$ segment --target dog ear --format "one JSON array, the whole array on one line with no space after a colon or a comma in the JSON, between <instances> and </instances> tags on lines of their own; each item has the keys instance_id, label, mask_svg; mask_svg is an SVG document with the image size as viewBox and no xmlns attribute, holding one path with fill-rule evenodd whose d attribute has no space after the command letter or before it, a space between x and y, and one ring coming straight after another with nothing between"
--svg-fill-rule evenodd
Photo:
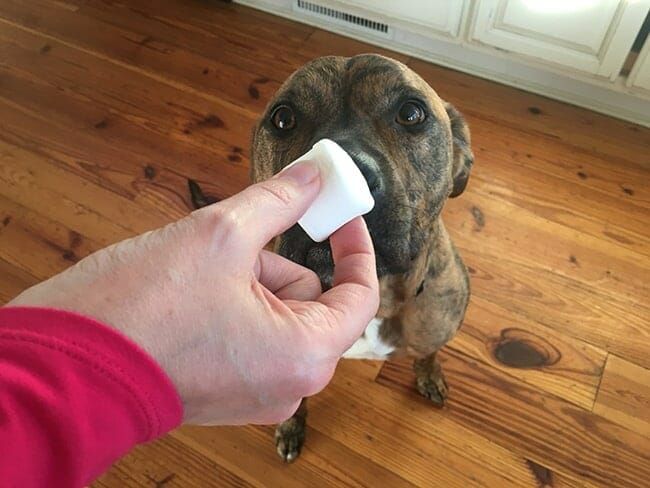
<instances>
[{"instance_id":1,"label":"dog ear","mask_svg":"<svg viewBox=\"0 0 650 488\"><path fill-rule=\"evenodd\" d=\"M467 184L474 159L471 147L471 139L469 129L461 113L449 103L445 103L445 108L450 120L453 140L452 169L453 187L449 197L456 197L463 193Z\"/></svg>"}]
</instances>

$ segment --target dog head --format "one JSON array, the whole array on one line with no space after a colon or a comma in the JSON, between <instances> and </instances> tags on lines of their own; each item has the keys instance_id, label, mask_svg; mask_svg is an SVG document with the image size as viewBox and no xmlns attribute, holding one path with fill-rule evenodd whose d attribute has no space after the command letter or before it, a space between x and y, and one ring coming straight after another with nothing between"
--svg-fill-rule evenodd
<instances>
[{"instance_id":1,"label":"dog head","mask_svg":"<svg viewBox=\"0 0 650 488\"><path fill-rule=\"evenodd\" d=\"M348 152L366 179L376 202L374 209L365 217L375 246L379 276L408 272L412 262L426 244L431 230L447 198L461 194L466 186L473 160L468 129L461 115L450 105L444 102L428 84L406 66L394 60L378 55L361 55L352 58L325 57L314 60L291 75L278 91L254 131L252 149L252 177L254 181L267 179L310 149L314 143L323 138L332 139ZM281 236L277 248L281 255L315 270L325 285L330 284L333 270L332 258L328 242L315 243L296 225Z\"/></svg>"}]
</instances>

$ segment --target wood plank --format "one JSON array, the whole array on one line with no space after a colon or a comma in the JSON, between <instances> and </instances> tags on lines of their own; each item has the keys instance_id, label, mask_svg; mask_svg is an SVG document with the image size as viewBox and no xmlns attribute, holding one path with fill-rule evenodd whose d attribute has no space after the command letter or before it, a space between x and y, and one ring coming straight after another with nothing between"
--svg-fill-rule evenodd
<instances>
[{"instance_id":1,"label":"wood plank","mask_svg":"<svg viewBox=\"0 0 650 488\"><path fill-rule=\"evenodd\" d=\"M201 488L210 486L239 487L248 487L252 485L188 446L173 436L169 435L152 443L137 447L115 465L108 474L99 479L93 486L101 486L104 481L109 486L114 486L118 481L125 484L119 486L129 486L140 487L144 486L187 487Z\"/></svg>"},{"instance_id":2,"label":"wood plank","mask_svg":"<svg viewBox=\"0 0 650 488\"><path fill-rule=\"evenodd\" d=\"M336 441L326 434L311 427L307 433L308 439L299 461L291 465L284 464L277 456L273 443L273 429L256 427L221 427L215 428L193 427L185 427L171 434L218 464L220 464L255 486L375 486L386 483L390 486L411 486L407 481L386 467L368 459L363 454L349 448L347 443ZM371 383L379 371L380 364L375 362L361 361L356 364L356 375Z\"/></svg>"},{"instance_id":3,"label":"wood plank","mask_svg":"<svg viewBox=\"0 0 650 488\"><path fill-rule=\"evenodd\" d=\"M479 177L461 199L450 201L445 210L445 220L462 255L474 270L473 293L513 312L604 349L631 355L643 364L647 359L646 346L635 338L650 336L647 317L650 313L642 298L649 293L650 273L647 260L643 255L561 224L551 222L526 200L514 196L513 192L504 188L498 191L489 177L484 181ZM531 193L535 199L538 194L553 194L550 187L544 192ZM477 241L482 249L478 256L475 252Z\"/></svg>"},{"instance_id":4,"label":"wood plank","mask_svg":"<svg viewBox=\"0 0 650 488\"><path fill-rule=\"evenodd\" d=\"M78 0L82 12L86 12L90 9L104 9L108 12L113 12L116 23L122 25L125 16L130 16L129 12L150 17L164 23L200 33L208 33L221 39L233 41L247 48L251 47L257 49L261 45L273 45L278 52L281 46L285 52L279 55L290 53L299 48L315 29L314 27L234 3L229 4L220 0L205 2L190 2L177 0L161 2L154 6L146 0L135 0L125 4L121 2L104 2L100 0Z\"/></svg>"},{"instance_id":5,"label":"wood plank","mask_svg":"<svg viewBox=\"0 0 650 488\"><path fill-rule=\"evenodd\" d=\"M601 486L640 487L650 478L650 440L636 433L625 429L603 418L555 397L545 395L502 373L451 350L445 350L441 357L450 388L450 396L446 416L468 429L488 437L496 444L506 446L515 453L560 473ZM377 380L382 384L397 389L407 395L417 395L413 389L414 377L410 364L406 362L387 362Z\"/></svg>"},{"instance_id":6,"label":"wood plank","mask_svg":"<svg viewBox=\"0 0 650 488\"><path fill-rule=\"evenodd\" d=\"M0 259L41 280L45 279L64 270L79 260L101 247L101 246L84 235L66 227L17 204L0 195L0 207L2 213L10 217L9 223L0 229Z\"/></svg>"},{"instance_id":7,"label":"wood plank","mask_svg":"<svg viewBox=\"0 0 650 488\"><path fill-rule=\"evenodd\" d=\"M476 295L471 300L465 319L459 334L449 343L448 347L480 361L541 391L552 394L583 408L590 410L594 403L607 355L605 351L544 326L523 316L515 314Z\"/></svg>"},{"instance_id":8,"label":"wood plank","mask_svg":"<svg viewBox=\"0 0 650 488\"><path fill-rule=\"evenodd\" d=\"M254 121L218 104L211 104L191 94L186 94L166 85L153 83L144 76L132 76L119 69L111 70L107 63L82 53L77 57L74 50L52 43L46 57L38 53L44 40L14 28L0 47L8 52L14 65L0 74L0 81L12 92L11 103L28 114L14 112L6 134L15 134L22 126L26 129L15 136L21 145L27 144L35 125L55 123L50 128L39 130L37 134L58 135L40 143L38 148L62 160L81 175L105 185L106 179L115 183L108 188L137 199L157 189L166 194L166 207L177 210L170 215L176 218L187 211L189 204L184 176L205 182L206 191L222 198L248 185L247 134ZM123 76L125 83L102 89L103 79ZM76 133L75 138L83 138L84 144L67 144L66 128ZM80 62L93 65L92 74L84 74L85 69L76 69ZM133 159L145 160L136 174ZM30 46L29 50L15 45L19 41ZM164 97L151 97L152 92ZM79 148L88 150L80 155ZM219 142L220 137L229 143Z\"/></svg>"},{"instance_id":9,"label":"wood plank","mask_svg":"<svg viewBox=\"0 0 650 488\"><path fill-rule=\"evenodd\" d=\"M4 305L26 289L36 284L39 280L31 274L1 258L0 259L0 306Z\"/></svg>"},{"instance_id":10,"label":"wood plank","mask_svg":"<svg viewBox=\"0 0 650 488\"><path fill-rule=\"evenodd\" d=\"M477 164L472 183L479 190L483 189L511 203L526 207L540 216L607 241L618 246L627 244L632 250L647 254L648 237L646 228L643 224L644 218L648 213L648 209L632 204L628 205L620 195L616 197L583 187L570 185L561 179L528 169L506 164L496 163L494 159L483 158L483 166Z\"/></svg>"},{"instance_id":11,"label":"wood plank","mask_svg":"<svg viewBox=\"0 0 650 488\"><path fill-rule=\"evenodd\" d=\"M597 414L627 428L650 438L650 370L634 364L615 355L609 355L593 410Z\"/></svg>"},{"instance_id":12,"label":"wood plank","mask_svg":"<svg viewBox=\"0 0 650 488\"><path fill-rule=\"evenodd\" d=\"M476 163L469 187L470 191L477 183L493 185L510 201L524 203L545 218L563 224L618 245L647 254L647 229L643 226L650 199L650 166L630 168L601 159L592 154L586 155L567 150L566 145L513 131L504 131L494 123L469 119L474 134L473 145L476 156Z\"/></svg>"},{"instance_id":13,"label":"wood plank","mask_svg":"<svg viewBox=\"0 0 650 488\"><path fill-rule=\"evenodd\" d=\"M441 96L451 102L463 113L500 124L501 126L525 132L532 136L542 136L546 139L563 141L571 148L587 153L595 153L619 164L647 165L650 151L650 129L537 95L479 78L468 78L465 74L418 60L413 59L408 65L440 92Z\"/></svg>"},{"instance_id":14,"label":"wood plank","mask_svg":"<svg viewBox=\"0 0 650 488\"><path fill-rule=\"evenodd\" d=\"M470 115L466 117L472 131L472 144L476 157L476 168L490 168L494 166L511 168L516 167L516 172L528 169L552 175L565 181L565 186L595 190L617 198L610 201L617 206L628 206L650 208L650 185L647 180L650 170L650 166L617 161L614 165L611 159L593 152L575 150L566 143L558 140L542 136L532 136L520 130L506 130L497 122ZM513 177L511 183L518 181Z\"/></svg>"},{"instance_id":15,"label":"wood plank","mask_svg":"<svg viewBox=\"0 0 650 488\"><path fill-rule=\"evenodd\" d=\"M638 302L623 300L540 268L517 263L501 255L488 254L476 251L475 247L460 247L461 255L472 270L472 293L501 307L594 346L623 356L643 365L650 364L647 348L650 338L647 309Z\"/></svg>"},{"instance_id":16,"label":"wood plank","mask_svg":"<svg viewBox=\"0 0 650 488\"><path fill-rule=\"evenodd\" d=\"M263 24L246 15L237 15L247 11L246 7L217 4L210 7L195 3L174 2L155 4L145 0L130 1L126 4L114 2L109 3L98 0L91 0L78 9L81 14L120 28L125 28L150 42L159 42L163 45L198 54L204 58L216 60L223 66L222 71L233 68L253 74L264 73L262 78L281 82L303 62L294 52L315 29L309 26L278 17L265 16ZM268 49L269 45L283 46L281 50ZM267 82L258 81L249 86L256 87Z\"/></svg>"},{"instance_id":17,"label":"wood plank","mask_svg":"<svg viewBox=\"0 0 650 488\"><path fill-rule=\"evenodd\" d=\"M35 212L43 211L46 206L49 217L80 234L84 234L103 245L118 241L137 233L164 225L169 220L154 209L146 209L121 196L97 186L78 176L61 168L36 154L2 141L3 134L0 139L0 194Z\"/></svg>"},{"instance_id":18,"label":"wood plank","mask_svg":"<svg viewBox=\"0 0 650 488\"><path fill-rule=\"evenodd\" d=\"M142 157L153 161L146 166L163 164L174 173L182 172L200 181L211 174L221 189L216 193L223 195L233 192L223 188L242 188L248 181L246 146L253 121L220 104L211 104L198 97L136 75L129 77L129 72L118 68L111 71L110 64L55 43L43 44L45 40L20 30L7 28L6 43L1 45L14 65L0 74L4 86L12 91L11 102L47 121L57 121L53 130L61 131L66 126L89 135L93 159L110 152L100 165L117 169L125 158L120 149L132 150L126 158ZM117 177L116 187L126 195L133 195L133 186L149 188L147 180L125 181L120 172L102 173L101 178ZM164 178L176 180L186 195L186 181L169 173L157 175L158 186ZM96 87L108 86L102 80L122 76L125 83L104 89ZM78 167L79 154L67 156L68 164ZM41 146L61 146L61 138ZM43 45L50 46L45 56L39 53ZM132 171L133 165L127 163L124 171ZM30 48L15 46L19 40ZM94 162L84 165L96 169L98 165ZM84 64L93 65L93 70L83 69ZM214 164L218 161L228 162L219 167ZM151 97L151 92L162 96ZM227 145L219 139L229 140ZM229 181L235 178L235 186ZM51 130L38 132L48 134Z\"/></svg>"},{"instance_id":19,"label":"wood plank","mask_svg":"<svg viewBox=\"0 0 650 488\"><path fill-rule=\"evenodd\" d=\"M200 146L208 146L210 134L221 130L222 121L216 114L209 114L197 120L186 113L182 137L172 138L165 128L159 128L143 119L136 120L115 110L112 106L101 107L89 100L81 100L73 95L61 92L60 87L45 84L42 80L27 79L16 74L0 70L0 80L12 93L11 99L4 98L4 102L13 106L44 123L55 123L62 130L67 129L87 136L92 141L92 147L106 145L116 147L117 151L127 152L128 157L154 161L176 171L196 171L197 165L201 168L214 166L214 160L227 162L218 169L219 178L225 182L233 181L240 186L248 177L247 163L232 143L227 144L212 142L210 151ZM120 163L118 159L110 165L119 167ZM128 167L133 168L132 162Z\"/></svg>"},{"instance_id":20,"label":"wood plank","mask_svg":"<svg viewBox=\"0 0 650 488\"><path fill-rule=\"evenodd\" d=\"M611 242L584 233L578 229L551 221L538 214L535 204L522 197L513 197L494 189L493 185L480 182L464 195L461 200L450 202L444 212L444 220L453 229L452 238L462 248L474 246L480 240L482 253L505 254L513 262L551 272L564 278L612 295L621 300L636 302L639 296L650 295L650 263L645 254L630 250Z\"/></svg>"},{"instance_id":21,"label":"wood plank","mask_svg":"<svg viewBox=\"0 0 650 488\"><path fill-rule=\"evenodd\" d=\"M273 432L271 428L243 427L226 427L212 428L186 427L173 435L215 462L223 465L252 484L258 486L376 486L384 481L390 486L411 486L407 482L384 467L373 463L351 450L344 444L336 442L314 429L308 431L309 440L301 455L300 461L291 465L284 464L277 456L273 442Z\"/></svg>"},{"instance_id":22,"label":"wood plank","mask_svg":"<svg viewBox=\"0 0 650 488\"><path fill-rule=\"evenodd\" d=\"M103 121L102 116L118 115L136 124L154 130L167 137L187 143L206 152L215 152L215 157L224 155L233 144L246 151L249 140L249 132L256 120L251 115L217 99L208 100L192 92L187 92L69 46L15 26L7 25L0 32L0 56L5 60L4 75L7 79L3 83L4 89L19 96L22 92L15 84L29 82L33 87L24 87L22 91L38 89L42 90L53 89L74 99L77 103L90 102L101 113L95 114L90 122L96 124ZM38 106L41 100L28 99L31 103Z\"/></svg>"},{"instance_id":23,"label":"wood plank","mask_svg":"<svg viewBox=\"0 0 650 488\"><path fill-rule=\"evenodd\" d=\"M454 420L445 409L437 409L418 395L406 396L401 392L387 389L365 375L360 375L357 360L343 360L339 365L333 381L326 389L311 400L308 425L323 432L375 462L387 467L418 486L535 486L535 475L528 460L500 446L480 433L474 432ZM575 486L575 481L556 471L553 475L559 486Z\"/></svg>"},{"instance_id":24,"label":"wood plank","mask_svg":"<svg viewBox=\"0 0 650 488\"><path fill-rule=\"evenodd\" d=\"M207 57L189 50L175 47L164 42L119 26L115 26L79 13L60 8L45 0L35 0L34 4L27 5L20 1L8 0L0 5L0 17L9 25L17 24L35 30L78 48L129 67L134 70L175 85L191 87L197 92L217 98L256 113L262 110L270 97L279 87L279 82L266 77L261 73L251 73L233 66L224 67L218 59ZM208 77L202 73L208 69ZM263 83L259 80L268 80Z\"/></svg>"},{"instance_id":25,"label":"wood plank","mask_svg":"<svg viewBox=\"0 0 650 488\"><path fill-rule=\"evenodd\" d=\"M248 170L213 164L209 155L194 158L183 152L183 148L161 139L161 146L166 146L165 151L156 148L155 141L134 141L145 153L133 152L131 148L120 144L119 136L114 135L113 140L102 136L111 131L119 133L127 129L117 122L99 134L76 129L63 126L33 113L27 113L19 107L2 101L0 96L0 108L4 116L0 121L0 138L12 146L33 153L35 157L47 160L64 171L78 175L84 186L90 185L116 194L109 199L121 196L135 202L130 211L122 215L116 222L129 221L139 229L148 230L152 222L158 226L187 214L191 207L187 187L187 178L190 177L206 183L206 191L223 198L246 186L248 179ZM130 204L122 199L117 211ZM107 212L115 206L107 204ZM179 169L168 169L169 165Z\"/></svg>"},{"instance_id":26,"label":"wood plank","mask_svg":"<svg viewBox=\"0 0 650 488\"><path fill-rule=\"evenodd\" d=\"M142 484L138 482L126 472L118 466L112 468L98 479L93 482L90 486L94 488L110 488L114 487L125 488L141 488Z\"/></svg>"}]
</instances>

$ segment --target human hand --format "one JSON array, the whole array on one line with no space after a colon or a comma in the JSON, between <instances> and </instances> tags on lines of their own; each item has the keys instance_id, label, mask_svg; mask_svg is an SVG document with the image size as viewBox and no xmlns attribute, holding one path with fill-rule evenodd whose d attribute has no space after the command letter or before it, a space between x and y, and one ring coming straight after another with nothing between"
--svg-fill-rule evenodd
<instances>
[{"instance_id":1,"label":"human hand","mask_svg":"<svg viewBox=\"0 0 650 488\"><path fill-rule=\"evenodd\" d=\"M163 368L175 384L183 402L185 423L216 424L274 423L290 417L302 398L317 393L329 382L339 358L360 335L377 310L379 302L374 250L364 220L358 217L330 237L335 265L334 287L322 294L319 279L313 272L262 248L274 237L294 225L317 195L320 185L317 167L305 162L221 202L205 208L163 228L126 240L94 253L62 273L23 292L8 305L52 307L83 313L119 330L144 348Z\"/></svg>"}]
</instances>

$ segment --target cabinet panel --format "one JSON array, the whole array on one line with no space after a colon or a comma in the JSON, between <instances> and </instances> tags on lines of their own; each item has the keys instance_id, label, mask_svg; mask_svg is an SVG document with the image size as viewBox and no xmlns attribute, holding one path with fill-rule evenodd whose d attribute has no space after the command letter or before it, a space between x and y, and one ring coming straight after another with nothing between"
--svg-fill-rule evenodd
<instances>
[{"instance_id":1,"label":"cabinet panel","mask_svg":"<svg viewBox=\"0 0 650 488\"><path fill-rule=\"evenodd\" d=\"M342 0L338 1L320 0L311 0L316 3L325 4L335 4L352 6L386 18L424 27L429 30L433 29L434 33L453 36L458 36L465 0L404 0L397 2L393 0Z\"/></svg>"},{"instance_id":2,"label":"cabinet panel","mask_svg":"<svg viewBox=\"0 0 650 488\"><path fill-rule=\"evenodd\" d=\"M521 1L509 1L503 2L499 5L495 22L495 28L504 31L522 35L529 38L583 52L597 54L603 44L610 26L617 15L617 10L622 7L621 2L606 0L573 3L565 1L567 9L552 9L554 2L537 5L533 2Z\"/></svg>"},{"instance_id":3,"label":"cabinet panel","mask_svg":"<svg viewBox=\"0 0 650 488\"><path fill-rule=\"evenodd\" d=\"M650 6L650 0L627 1L618 0L480 0L477 6L472 37L486 44L548 62L607 77L616 77Z\"/></svg>"}]
</instances>

